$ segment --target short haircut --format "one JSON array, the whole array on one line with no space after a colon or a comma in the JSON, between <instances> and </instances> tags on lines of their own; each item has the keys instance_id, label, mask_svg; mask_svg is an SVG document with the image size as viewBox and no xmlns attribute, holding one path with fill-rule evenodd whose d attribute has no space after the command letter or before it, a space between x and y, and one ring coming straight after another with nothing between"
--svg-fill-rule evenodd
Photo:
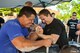
<instances>
[{"instance_id":1,"label":"short haircut","mask_svg":"<svg viewBox=\"0 0 80 53\"><path fill-rule=\"evenodd\" d=\"M51 17L52 16L50 12L48 12L50 11L46 9L42 9L39 13L39 16L42 15L48 16L48 13Z\"/></svg>"},{"instance_id":2,"label":"short haircut","mask_svg":"<svg viewBox=\"0 0 80 53\"><path fill-rule=\"evenodd\" d=\"M78 13L74 12L71 14L76 16L77 14Z\"/></svg>"},{"instance_id":3,"label":"short haircut","mask_svg":"<svg viewBox=\"0 0 80 53\"><path fill-rule=\"evenodd\" d=\"M22 17L20 16L24 15L28 17L30 17L32 14L36 16L36 12L33 8L28 6L24 6L20 11L18 15L18 17Z\"/></svg>"},{"instance_id":4,"label":"short haircut","mask_svg":"<svg viewBox=\"0 0 80 53\"><path fill-rule=\"evenodd\" d=\"M53 15L55 15L54 11L52 14Z\"/></svg>"},{"instance_id":5,"label":"short haircut","mask_svg":"<svg viewBox=\"0 0 80 53\"><path fill-rule=\"evenodd\" d=\"M33 3L31 1L27 1L27 2L24 3L26 4L28 3L31 4Z\"/></svg>"},{"instance_id":6,"label":"short haircut","mask_svg":"<svg viewBox=\"0 0 80 53\"><path fill-rule=\"evenodd\" d=\"M24 5L32 5L34 4L30 1L28 1L24 3L26 4Z\"/></svg>"}]
</instances>

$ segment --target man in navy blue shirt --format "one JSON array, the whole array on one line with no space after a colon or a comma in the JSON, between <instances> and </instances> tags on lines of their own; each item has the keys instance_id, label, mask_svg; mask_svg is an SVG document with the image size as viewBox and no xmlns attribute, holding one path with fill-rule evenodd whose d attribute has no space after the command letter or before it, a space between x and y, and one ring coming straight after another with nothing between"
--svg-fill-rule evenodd
<instances>
[{"instance_id":1,"label":"man in navy blue shirt","mask_svg":"<svg viewBox=\"0 0 80 53\"><path fill-rule=\"evenodd\" d=\"M20 10L18 17L17 18L17 19L7 21L2 27L0 31L0 53L17 53L18 51L19 50L23 52L29 52L38 48L43 47L41 46L49 47L51 45L52 41L53 40L48 39L42 40L37 41L29 39L28 37L29 33L27 28L29 28L33 23L34 19L36 15L36 14L35 10L31 7L26 6L24 7ZM34 37L35 33L29 35L33 35ZM25 38L26 36L27 38L28 39Z\"/></svg>"}]
</instances>

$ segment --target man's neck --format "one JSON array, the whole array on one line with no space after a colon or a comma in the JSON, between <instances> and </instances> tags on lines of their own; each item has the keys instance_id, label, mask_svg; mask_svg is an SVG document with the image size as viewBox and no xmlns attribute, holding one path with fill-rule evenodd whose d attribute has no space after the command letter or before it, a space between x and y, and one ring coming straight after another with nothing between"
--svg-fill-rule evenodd
<instances>
[{"instance_id":1,"label":"man's neck","mask_svg":"<svg viewBox=\"0 0 80 53\"><path fill-rule=\"evenodd\" d=\"M72 18L72 20L76 20L76 18Z\"/></svg>"}]
</instances>

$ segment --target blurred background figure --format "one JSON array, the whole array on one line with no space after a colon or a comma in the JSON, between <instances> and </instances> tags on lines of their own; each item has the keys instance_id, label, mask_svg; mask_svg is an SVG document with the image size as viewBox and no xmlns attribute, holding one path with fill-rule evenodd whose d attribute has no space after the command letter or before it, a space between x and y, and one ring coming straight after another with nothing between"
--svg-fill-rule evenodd
<instances>
[{"instance_id":1,"label":"blurred background figure","mask_svg":"<svg viewBox=\"0 0 80 53\"><path fill-rule=\"evenodd\" d=\"M25 2L25 5L23 6L28 6L32 7L33 5L34 4L30 1Z\"/></svg>"},{"instance_id":2,"label":"blurred background figure","mask_svg":"<svg viewBox=\"0 0 80 53\"><path fill-rule=\"evenodd\" d=\"M80 42L80 22L79 20L77 26L78 32L77 30L76 35L79 35L79 44Z\"/></svg>"},{"instance_id":3,"label":"blurred background figure","mask_svg":"<svg viewBox=\"0 0 80 53\"><path fill-rule=\"evenodd\" d=\"M77 34L76 36L77 26L78 20L76 16L77 16L77 13L75 12L73 12L70 20L68 20L67 24L69 28L69 35L68 33L69 37L69 41L73 41L71 40L76 41L77 41Z\"/></svg>"},{"instance_id":4,"label":"blurred background figure","mask_svg":"<svg viewBox=\"0 0 80 53\"><path fill-rule=\"evenodd\" d=\"M80 52L76 46L69 46L65 45L60 51L59 53L80 53Z\"/></svg>"},{"instance_id":5,"label":"blurred background figure","mask_svg":"<svg viewBox=\"0 0 80 53\"><path fill-rule=\"evenodd\" d=\"M53 11L52 16L53 17L55 18L55 13Z\"/></svg>"},{"instance_id":6,"label":"blurred background figure","mask_svg":"<svg viewBox=\"0 0 80 53\"><path fill-rule=\"evenodd\" d=\"M77 28L79 31L80 29L80 21L78 21Z\"/></svg>"},{"instance_id":7,"label":"blurred background figure","mask_svg":"<svg viewBox=\"0 0 80 53\"><path fill-rule=\"evenodd\" d=\"M2 17L2 13L0 13L0 30L2 25L4 22L5 22L3 18Z\"/></svg>"}]
</instances>

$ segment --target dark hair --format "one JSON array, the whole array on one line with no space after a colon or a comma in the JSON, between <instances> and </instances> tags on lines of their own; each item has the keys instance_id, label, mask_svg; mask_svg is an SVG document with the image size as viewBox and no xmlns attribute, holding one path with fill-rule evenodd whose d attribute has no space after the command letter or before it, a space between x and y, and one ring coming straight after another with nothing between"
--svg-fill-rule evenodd
<instances>
[{"instance_id":1,"label":"dark hair","mask_svg":"<svg viewBox=\"0 0 80 53\"><path fill-rule=\"evenodd\" d=\"M22 17L20 16L24 15L28 17L30 17L32 13L33 14L36 16L36 12L33 8L28 6L24 6L20 11L18 15L18 17Z\"/></svg>"},{"instance_id":2,"label":"dark hair","mask_svg":"<svg viewBox=\"0 0 80 53\"><path fill-rule=\"evenodd\" d=\"M77 13L75 12L73 12L72 15L74 16L75 15L76 17Z\"/></svg>"},{"instance_id":3,"label":"dark hair","mask_svg":"<svg viewBox=\"0 0 80 53\"><path fill-rule=\"evenodd\" d=\"M43 15L42 14L46 16L48 16L48 13L52 18L51 12L50 14L49 10L45 9L42 9L39 13L39 15Z\"/></svg>"},{"instance_id":4,"label":"dark hair","mask_svg":"<svg viewBox=\"0 0 80 53\"><path fill-rule=\"evenodd\" d=\"M52 14L53 15L54 14L55 15L54 11Z\"/></svg>"},{"instance_id":5,"label":"dark hair","mask_svg":"<svg viewBox=\"0 0 80 53\"><path fill-rule=\"evenodd\" d=\"M64 45L62 49L61 49L59 53L80 53L80 52L76 46L72 45L65 45L65 47Z\"/></svg>"},{"instance_id":6,"label":"dark hair","mask_svg":"<svg viewBox=\"0 0 80 53\"><path fill-rule=\"evenodd\" d=\"M25 4L34 4L30 1L26 1L28 2L25 2Z\"/></svg>"}]
</instances>

